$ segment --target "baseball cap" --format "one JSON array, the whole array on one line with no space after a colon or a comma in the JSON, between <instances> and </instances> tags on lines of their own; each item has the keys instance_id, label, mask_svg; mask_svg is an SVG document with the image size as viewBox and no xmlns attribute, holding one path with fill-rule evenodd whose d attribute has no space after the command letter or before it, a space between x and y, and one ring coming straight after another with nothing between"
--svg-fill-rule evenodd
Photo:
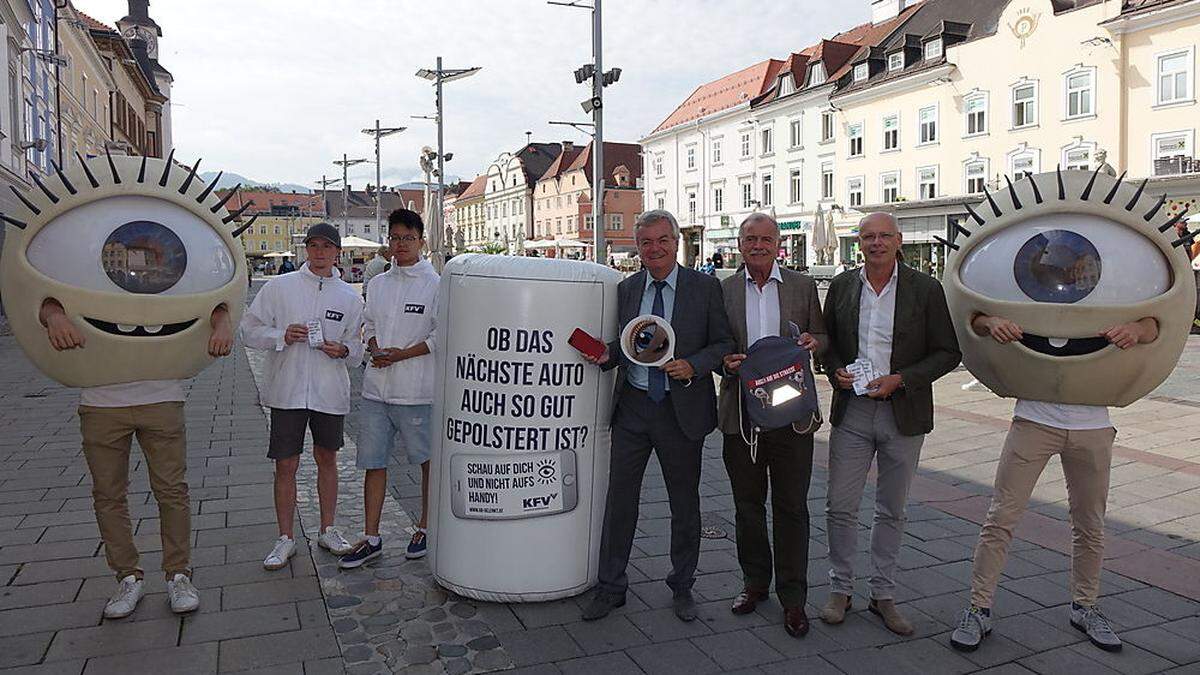
<instances>
[{"instance_id":1,"label":"baseball cap","mask_svg":"<svg viewBox=\"0 0 1200 675\"><path fill-rule=\"evenodd\" d=\"M337 229L332 225L326 222L322 222L313 225L308 229L303 243L307 244L311 239L318 238L323 238L329 241L340 249L341 247L340 235Z\"/></svg>"}]
</instances>

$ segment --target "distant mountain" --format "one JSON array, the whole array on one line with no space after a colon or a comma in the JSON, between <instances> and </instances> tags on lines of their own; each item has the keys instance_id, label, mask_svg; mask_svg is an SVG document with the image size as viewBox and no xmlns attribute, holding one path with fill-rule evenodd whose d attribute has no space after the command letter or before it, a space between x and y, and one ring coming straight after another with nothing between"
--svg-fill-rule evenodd
<instances>
[{"instance_id":1,"label":"distant mountain","mask_svg":"<svg viewBox=\"0 0 1200 675\"><path fill-rule=\"evenodd\" d=\"M282 192L292 192L304 194L312 193L312 189L302 185L287 183L267 183L250 179L232 172L224 172L215 189L222 189L231 188L240 183L246 188L261 187L269 187L276 188ZM200 173L200 178L208 183L218 174L214 171Z\"/></svg>"}]
</instances>

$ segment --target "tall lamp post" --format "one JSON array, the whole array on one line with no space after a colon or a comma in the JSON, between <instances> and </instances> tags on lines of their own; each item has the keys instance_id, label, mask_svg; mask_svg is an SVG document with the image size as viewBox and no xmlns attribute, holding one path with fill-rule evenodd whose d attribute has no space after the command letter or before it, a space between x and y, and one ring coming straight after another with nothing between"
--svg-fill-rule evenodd
<instances>
[{"instance_id":1,"label":"tall lamp post","mask_svg":"<svg viewBox=\"0 0 1200 675\"><path fill-rule=\"evenodd\" d=\"M381 217L382 197L380 147L382 138L405 131L407 127L392 127L384 128L380 126L380 120L376 119L374 128L361 129L363 134L374 136L375 142L376 186L376 232L381 233L382 221Z\"/></svg>"},{"instance_id":2,"label":"tall lamp post","mask_svg":"<svg viewBox=\"0 0 1200 675\"><path fill-rule=\"evenodd\" d=\"M436 67L432 70L423 68L417 71L416 76L433 82L436 90L436 111L435 115L437 127L437 175L439 183L436 202L437 206L434 216L436 227L431 228L430 250L433 266L440 273L444 264L443 239L444 230L442 222L444 203L444 161L449 157L444 153L443 142L443 96L442 91L443 83L468 77L480 71L481 67L475 67L456 69L443 69L442 56L436 58Z\"/></svg>"},{"instance_id":3,"label":"tall lamp post","mask_svg":"<svg viewBox=\"0 0 1200 675\"><path fill-rule=\"evenodd\" d=\"M333 164L341 166L343 170L342 186L343 190L343 224L342 235L348 235L348 206L349 188L347 171L349 166L356 165L370 161L366 159L349 159L345 153L342 160L335 160Z\"/></svg>"},{"instance_id":4,"label":"tall lamp post","mask_svg":"<svg viewBox=\"0 0 1200 675\"><path fill-rule=\"evenodd\" d=\"M621 68L614 68L605 74L602 65L602 0L591 0L592 4L588 5L578 0L549 0L547 4L588 9L592 10L592 37L594 62L584 65L574 72L576 83L581 84L591 79L592 96L581 103L584 112L592 114L593 139L592 156L592 210L594 241L594 261L600 264L607 264L607 251L603 215L604 184L605 178L603 155L603 88L619 81Z\"/></svg>"}]
</instances>

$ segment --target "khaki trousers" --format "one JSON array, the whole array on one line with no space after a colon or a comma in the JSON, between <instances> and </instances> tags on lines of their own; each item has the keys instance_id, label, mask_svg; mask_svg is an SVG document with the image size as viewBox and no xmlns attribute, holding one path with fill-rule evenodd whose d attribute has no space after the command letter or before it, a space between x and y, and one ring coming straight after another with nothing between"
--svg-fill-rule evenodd
<instances>
[{"instance_id":1,"label":"khaki trousers","mask_svg":"<svg viewBox=\"0 0 1200 675\"><path fill-rule=\"evenodd\" d=\"M177 573L190 574L190 510L188 488L186 481L186 450L183 402L164 402L158 404L112 408L79 406L79 413L84 454L92 476L94 509L109 566L119 579L132 575L142 578L138 552L134 543L127 499L131 440L135 434L146 460L152 490L158 505L163 553L163 570L169 579Z\"/></svg>"},{"instance_id":2,"label":"khaki trousers","mask_svg":"<svg viewBox=\"0 0 1200 675\"><path fill-rule=\"evenodd\" d=\"M975 551L971 596L972 605L990 609L998 581L1005 564L1013 530L1027 506L1029 498L1050 457L1056 454L1060 456L1067 487L1072 535L1071 590L1074 602L1093 606L1097 601L1103 553L1104 522L1110 475L1112 448L1116 433L1115 429L1065 430L1015 417L1008 433L998 466L991 505Z\"/></svg>"}]
</instances>

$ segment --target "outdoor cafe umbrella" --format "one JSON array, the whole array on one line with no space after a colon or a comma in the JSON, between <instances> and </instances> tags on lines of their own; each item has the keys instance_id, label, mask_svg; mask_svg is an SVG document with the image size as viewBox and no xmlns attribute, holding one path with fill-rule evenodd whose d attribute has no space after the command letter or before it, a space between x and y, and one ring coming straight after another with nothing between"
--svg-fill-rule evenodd
<instances>
[{"instance_id":1,"label":"outdoor cafe umbrella","mask_svg":"<svg viewBox=\"0 0 1200 675\"><path fill-rule=\"evenodd\" d=\"M839 245L839 240L833 218L833 213L831 210L826 216L825 224L827 228L825 239L825 246L827 251L830 264L837 264L836 258Z\"/></svg>"},{"instance_id":2,"label":"outdoor cafe umbrella","mask_svg":"<svg viewBox=\"0 0 1200 675\"><path fill-rule=\"evenodd\" d=\"M821 207L818 205L814 218L814 224L812 230L812 240L811 244L814 251L817 255L817 264L822 264L824 259L824 250L826 246L827 232L823 223L823 213Z\"/></svg>"}]
</instances>

